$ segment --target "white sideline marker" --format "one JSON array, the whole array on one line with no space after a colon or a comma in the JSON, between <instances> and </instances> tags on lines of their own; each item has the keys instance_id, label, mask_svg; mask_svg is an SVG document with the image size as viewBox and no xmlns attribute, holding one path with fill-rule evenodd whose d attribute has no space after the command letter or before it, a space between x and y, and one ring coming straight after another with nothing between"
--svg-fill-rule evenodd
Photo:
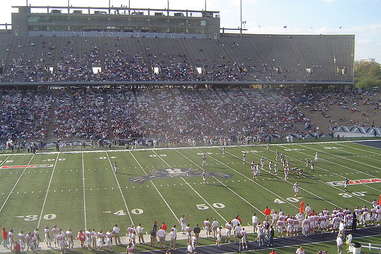
<instances>
[{"instance_id":1,"label":"white sideline marker","mask_svg":"<svg viewBox=\"0 0 381 254\"><path fill-rule=\"evenodd\" d=\"M57 164L60 153L57 153L57 155L53 168L48 185L47 187L45 196L41 210L39 218L37 225L37 228L41 227L40 226L41 221L43 212L44 212L45 206L49 192L49 191L51 184L55 171Z\"/></svg>"}]
</instances>

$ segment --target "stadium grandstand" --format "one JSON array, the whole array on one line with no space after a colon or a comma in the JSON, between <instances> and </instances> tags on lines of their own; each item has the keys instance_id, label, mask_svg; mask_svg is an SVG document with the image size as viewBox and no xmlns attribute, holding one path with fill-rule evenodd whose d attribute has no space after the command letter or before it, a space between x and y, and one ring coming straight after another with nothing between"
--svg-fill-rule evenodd
<instances>
[{"instance_id":1,"label":"stadium grandstand","mask_svg":"<svg viewBox=\"0 0 381 254\"><path fill-rule=\"evenodd\" d=\"M355 35L303 35L247 34L242 27L235 29L220 27L220 11L117 7L49 6L13 6L12 24L0 24L0 217L2 232L0 252L54 250L63 252L76 247L79 253L97 252L158 253L229 253L254 250L260 253L274 247L289 253L283 248L299 246L297 254L305 254L302 245L309 245L311 252L324 253L342 250L345 239L349 251L358 254L361 247L378 250L381 218L380 171L381 101L381 89L356 89L354 71ZM357 142L344 138L367 138ZM351 241L361 239L360 247Z\"/></svg>"},{"instance_id":2,"label":"stadium grandstand","mask_svg":"<svg viewBox=\"0 0 381 254\"><path fill-rule=\"evenodd\" d=\"M4 89L3 96L2 140L55 141L59 140L116 141L130 142L134 140L146 144L194 144L223 142L217 140L229 140L229 144L245 140L268 141L294 135L290 138L311 138L321 135L298 103L307 101L303 93L287 91L294 86L307 89L333 87L338 89L353 86L354 35L266 35L225 33L225 28L220 28L220 15L218 11L207 11L110 7L14 6L18 11L12 14L12 24L0 33L1 62L0 73L0 84ZM24 103L29 106L9 115L9 108ZM260 88L282 88L286 88L269 93ZM324 124L324 135L333 134L327 129L333 124ZM266 127L268 118L274 120L270 128ZM10 119L21 119L28 116L24 121L10 121ZM101 89L85 89L93 86ZM58 89L67 86L72 88Z\"/></svg>"},{"instance_id":3,"label":"stadium grandstand","mask_svg":"<svg viewBox=\"0 0 381 254\"><path fill-rule=\"evenodd\" d=\"M74 82L86 84L96 84L100 82L123 84L160 84L167 82L182 84L219 83L234 83L263 86L268 85L299 84L353 85L354 35L247 35L220 33L219 11L160 10L120 8L53 7L43 6L16 6L18 12L12 14L12 30L1 33L2 60L2 72L0 80L3 84L21 84L25 82L42 83L51 83ZM34 9L47 11L35 13Z\"/></svg>"}]
</instances>

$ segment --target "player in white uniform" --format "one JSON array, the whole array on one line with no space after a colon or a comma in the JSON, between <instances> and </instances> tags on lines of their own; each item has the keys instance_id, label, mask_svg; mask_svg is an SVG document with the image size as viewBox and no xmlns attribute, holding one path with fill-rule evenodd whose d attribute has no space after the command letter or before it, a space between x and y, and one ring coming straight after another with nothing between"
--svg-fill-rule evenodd
<instances>
[{"instance_id":1,"label":"player in white uniform","mask_svg":"<svg viewBox=\"0 0 381 254\"><path fill-rule=\"evenodd\" d=\"M211 229L211 224L209 219L208 218L203 222L205 233L206 231L206 236L209 237L210 237Z\"/></svg>"},{"instance_id":2,"label":"player in white uniform","mask_svg":"<svg viewBox=\"0 0 381 254\"><path fill-rule=\"evenodd\" d=\"M252 162L251 167L253 179L257 179L256 178L258 174L257 167L258 166L254 164L256 163L253 164Z\"/></svg>"},{"instance_id":3,"label":"player in white uniform","mask_svg":"<svg viewBox=\"0 0 381 254\"><path fill-rule=\"evenodd\" d=\"M51 246L51 238L50 231L48 226L47 225L44 229L44 241L46 245L46 246L50 248Z\"/></svg>"},{"instance_id":4,"label":"player in white uniform","mask_svg":"<svg viewBox=\"0 0 381 254\"><path fill-rule=\"evenodd\" d=\"M114 160L113 166L113 168L115 175L118 171L118 167L116 162Z\"/></svg>"},{"instance_id":5,"label":"player in white uniform","mask_svg":"<svg viewBox=\"0 0 381 254\"><path fill-rule=\"evenodd\" d=\"M271 217L271 225L276 225L276 221L277 222L279 217L277 212L274 210L273 212L272 210Z\"/></svg>"},{"instance_id":6,"label":"player in white uniform","mask_svg":"<svg viewBox=\"0 0 381 254\"><path fill-rule=\"evenodd\" d=\"M257 175L258 177L261 173L261 169L259 165L260 164L256 164L256 169Z\"/></svg>"},{"instance_id":7,"label":"player in white uniform","mask_svg":"<svg viewBox=\"0 0 381 254\"><path fill-rule=\"evenodd\" d=\"M25 250L26 246L25 241L25 235L22 230L17 236L20 246L22 251Z\"/></svg>"},{"instance_id":8,"label":"player in white uniform","mask_svg":"<svg viewBox=\"0 0 381 254\"><path fill-rule=\"evenodd\" d=\"M57 226L55 225L54 225L51 230L53 239L54 247L57 248L58 246L58 242L57 235L59 234L59 230Z\"/></svg>"},{"instance_id":9,"label":"player in white uniform","mask_svg":"<svg viewBox=\"0 0 381 254\"><path fill-rule=\"evenodd\" d=\"M278 171L277 162L274 162L274 168L273 166L274 170L274 174L277 175L278 175Z\"/></svg>"},{"instance_id":10,"label":"player in white uniform","mask_svg":"<svg viewBox=\"0 0 381 254\"><path fill-rule=\"evenodd\" d=\"M180 225L181 229L181 232L182 230L183 234L186 234L185 229L187 225L185 218L185 217L186 216L182 215L179 220Z\"/></svg>"},{"instance_id":11,"label":"player in white uniform","mask_svg":"<svg viewBox=\"0 0 381 254\"><path fill-rule=\"evenodd\" d=\"M230 240L232 232L232 225L230 221L229 221L225 224L226 234L226 242L230 242Z\"/></svg>"},{"instance_id":12,"label":"player in white uniform","mask_svg":"<svg viewBox=\"0 0 381 254\"><path fill-rule=\"evenodd\" d=\"M219 247L222 240L222 227L218 227L216 230L216 245Z\"/></svg>"},{"instance_id":13,"label":"player in white uniform","mask_svg":"<svg viewBox=\"0 0 381 254\"><path fill-rule=\"evenodd\" d=\"M111 250L112 248L112 240L113 234L109 231L108 230L105 234L105 246L109 249Z\"/></svg>"},{"instance_id":14,"label":"player in white uniform","mask_svg":"<svg viewBox=\"0 0 381 254\"><path fill-rule=\"evenodd\" d=\"M192 240L192 226L191 228L190 224L187 224L185 228L185 234L186 232L188 242Z\"/></svg>"},{"instance_id":15,"label":"player in white uniform","mask_svg":"<svg viewBox=\"0 0 381 254\"><path fill-rule=\"evenodd\" d=\"M207 183L207 174L206 170L203 170L202 173L202 179L204 183Z\"/></svg>"},{"instance_id":16,"label":"player in white uniform","mask_svg":"<svg viewBox=\"0 0 381 254\"><path fill-rule=\"evenodd\" d=\"M208 154L204 153L202 155L202 168L205 168L207 164L207 155Z\"/></svg>"},{"instance_id":17,"label":"player in white uniform","mask_svg":"<svg viewBox=\"0 0 381 254\"><path fill-rule=\"evenodd\" d=\"M247 246L247 234L245 230L245 228L242 228L240 235L241 233L241 240L240 245L241 243L241 249L245 249L249 248Z\"/></svg>"},{"instance_id":18,"label":"player in white uniform","mask_svg":"<svg viewBox=\"0 0 381 254\"><path fill-rule=\"evenodd\" d=\"M72 248L74 248L74 238L73 233L71 229L70 228L67 232L66 230L65 236L66 234L67 245L69 249Z\"/></svg>"},{"instance_id":19,"label":"player in white uniform","mask_svg":"<svg viewBox=\"0 0 381 254\"><path fill-rule=\"evenodd\" d=\"M260 165L262 170L264 170L264 162L265 160L262 156L260 159Z\"/></svg>"},{"instance_id":20,"label":"player in white uniform","mask_svg":"<svg viewBox=\"0 0 381 254\"><path fill-rule=\"evenodd\" d=\"M259 219L257 215L256 214L255 212L252 217L252 221L253 231L254 233L259 222Z\"/></svg>"},{"instance_id":21,"label":"player in white uniform","mask_svg":"<svg viewBox=\"0 0 381 254\"><path fill-rule=\"evenodd\" d=\"M284 167L284 181L287 181L288 180L289 168L288 167Z\"/></svg>"},{"instance_id":22,"label":"player in white uniform","mask_svg":"<svg viewBox=\"0 0 381 254\"><path fill-rule=\"evenodd\" d=\"M90 233L91 241L91 248L96 249L97 247L97 240L96 242L97 237L97 233L94 228Z\"/></svg>"},{"instance_id":23,"label":"player in white uniform","mask_svg":"<svg viewBox=\"0 0 381 254\"><path fill-rule=\"evenodd\" d=\"M85 232L86 240L86 244L87 248L91 248L92 242L91 232L87 230Z\"/></svg>"},{"instance_id":24,"label":"player in white uniform","mask_svg":"<svg viewBox=\"0 0 381 254\"><path fill-rule=\"evenodd\" d=\"M218 222L215 218L212 222L211 226L213 234L213 237L216 238L217 236L216 237L217 233L217 230L220 226L219 222Z\"/></svg>"},{"instance_id":25,"label":"player in white uniform","mask_svg":"<svg viewBox=\"0 0 381 254\"><path fill-rule=\"evenodd\" d=\"M271 173L272 173L273 168L272 167L272 161L269 161L268 166L270 174Z\"/></svg>"},{"instance_id":26,"label":"player in white uniform","mask_svg":"<svg viewBox=\"0 0 381 254\"><path fill-rule=\"evenodd\" d=\"M296 182L295 182L293 186L294 195L295 197L299 194L300 188L299 184Z\"/></svg>"},{"instance_id":27,"label":"player in white uniform","mask_svg":"<svg viewBox=\"0 0 381 254\"><path fill-rule=\"evenodd\" d=\"M349 184L349 179L345 177L344 182L344 190L347 191L347 188Z\"/></svg>"},{"instance_id":28,"label":"player in white uniform","mask_svg":"<svg viewBox=\"0 0 381 254\"><path fill-rule=\"evenodd\" d=\"M140 223L136 228L136 233L138 236L138 240L139 244L144 244L144 242L145 244L143 235L144 233L144 228Z\"/></svg>"},{"instance_id":29,"label":"player in white uniform","mask_svg":"<svg viewBox=\"0 0 381 254\"><path fill-rule=\"evenodd\" d=\"M241 152L244 153L242 155L243 157L242 158L243 162L246 162L247 154L247 152L245 151Z\"/></svg>"}]
</instances>

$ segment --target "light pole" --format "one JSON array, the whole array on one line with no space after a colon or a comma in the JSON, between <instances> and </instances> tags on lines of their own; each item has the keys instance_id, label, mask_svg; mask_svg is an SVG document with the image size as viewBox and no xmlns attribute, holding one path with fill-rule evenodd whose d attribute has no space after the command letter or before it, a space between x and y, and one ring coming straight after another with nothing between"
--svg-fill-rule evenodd
<instances>
[{"instance_id":1,"label":"light pole","mask_svg":"<svg viewBox=\"0 0 381 254\"><path fill-rule=\"evenodd\" d=\"M240 0L240 34L242 35L243 24L242 11L242 0Z\"/></svg>"}]
</instances>

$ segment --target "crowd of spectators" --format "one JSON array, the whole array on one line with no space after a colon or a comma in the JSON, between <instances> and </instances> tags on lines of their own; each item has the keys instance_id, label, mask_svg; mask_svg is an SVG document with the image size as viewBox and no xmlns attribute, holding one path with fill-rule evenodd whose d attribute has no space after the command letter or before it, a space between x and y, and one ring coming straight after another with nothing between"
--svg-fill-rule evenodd
<instances>
[{"instance_id":1,"label":"crowd of spectators","mask_svg":"<svg viewBox=\"0 0 381 254\"><path fill-rule=\"evenodd\" d=\"M334 91L305 91L287 89L271 90L261 90L245 88L217 89L173 88L141 89L119 88L90 88L67 89L19 90L21 89L3 90L0 96L0 134L3 142L10 141L84 141L149 140L155 144L192 145L208 144L213 145L221 145L234 143L265 142L283 138L289 135L306 135L310 133L316 133L320 123L309 118L307 109L322 112L322 117L330 112L325 109L329 105L341 105L348 108L350 114L352 109L348 105L371 103L374 107L378 106L377 101L370 101L364 97L370 91L358 92L340 90ZM339 123L341 119L330 119L332 125Z\"/></svg>"},{"instance_id":2,"label":"crowd of spectators","mask_svg":"<svg viewBox=\"0 0 381 254\"><path fill-rule=\"evenodd\" d=\"M324 44L319 45L321 51L316 51L325 56L323 61L317 56L308 52L303 59L298 60L305 49L296 50L292 40L282 40L278 42L281 46L269 49L268 44L281 39L273 38L273 42L259 41L255 42L247 38L221 38L218 42L211 40L189 39L174 39L170 41L164 39L114 38L38 37L10 37L2 44L0 40L0 53L4 60L1 66L0 77L0 82L53 82L121 81L128 82L145 81L284 81L350 80L348 75L337 75L335 66L329 66L331 54Z\"/></svg>"},{"instance_id":3,"label":"crowd of spectators","mask_svg":"<svg viewBox=\"0 0 381 254\"><path fill-rule=\"evenodd\" d=\"M23 90L11 90L1 94L0 120L2 139L38 141L51 138L61 140L106 140L149 138L161 143L187 144L192 145L203 143L211 144L244 141L249 137L257 139L263 139L269 136L283 136L287 134L302 131L303 124L306 120L303 114L298 110L294 101L287 96L279 92L267 93L251 89L141 89L135 90L121 88L109 89L53 89L41 91Z\"/></svg>"},{"instance_id":4,"label":"crowd of spectators","mask_svg":"<svg viewBox=\"0 0 381 254\"><path fill-rule=\"evenodd\" d=\"M39 44L25 45L25 43L20 45L13 53L9 53L9 61L3 67L3 73L0 73L0 82L19 82L84 81L198 81L240 81L245 80L248 73L248 68L243 64L239 64L229 59L220 59L220 61L204 62L196 64L191 58L184 54L167 52L151 52L150 47L132 52L127 48L94 45L80 50L76 47L75 43L68 43L62 46L45 46L45 44Z\"/></svg>"}]
</instances>

